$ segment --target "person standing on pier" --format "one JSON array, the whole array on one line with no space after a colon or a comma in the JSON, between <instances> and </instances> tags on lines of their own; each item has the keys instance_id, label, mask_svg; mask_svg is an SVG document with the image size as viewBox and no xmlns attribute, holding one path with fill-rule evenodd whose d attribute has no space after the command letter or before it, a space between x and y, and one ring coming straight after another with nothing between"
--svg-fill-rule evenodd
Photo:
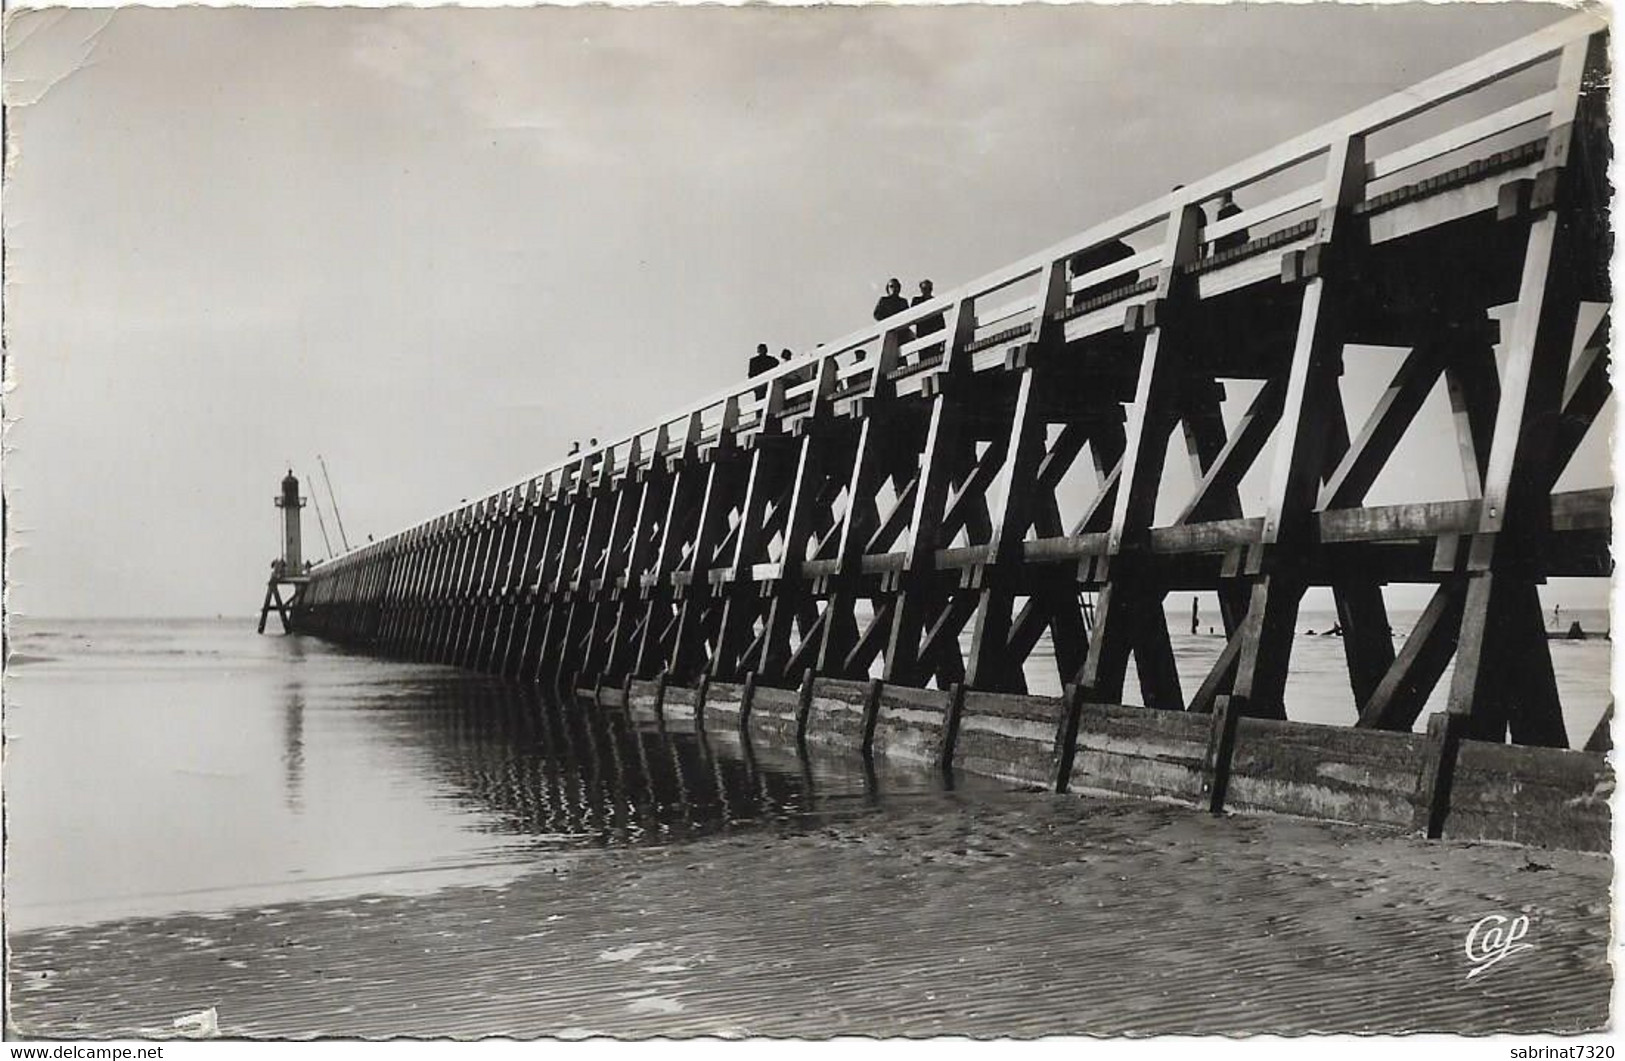
<instances>
[{"instance_id":1,"label":"person standing on pier","mask_svg":"<svg viewBox=\"0 0 1625 1061\"><path fill-rule=\"evenodd\" d=\"M916 333L921 336L943 329L945 325L944 316L940 313L935 313L922 318L916 325ZM929 278L919 281L919 294L912 299L911 305L916 306L934 299L934 288L933 283Z\"/></svg>"},{"instance_id":2,"label":"person standing on pier","mask_svg":"<svg viewBox=\"0 0 1625 1061\"><path fill-rule=\"evenodd\" d=\"M767 343L759 343L754 354L748 362L748 375L753 378L773 370L779 363L770 352ZM767 386L760 386L754 389L754 397L759 401L764 400L767 393Z\"/></svg>"},{"instance_id":3,"label":"person standing on pier","mask_svg":"<svg viewBox=\"0 0 1625 1061\"><path fill-rule=\"evenodd\" d=\"M748 362L748 376L753 377L772 371L778 363L771 354L767 343L759 343L754 354Z\"/></svg>"},{"instance_id":4,"label":"person standing on pier","mask_svg":"<svg viewBox=\"0 0 1625 1061\"><path fill-rule=\"evenodd\" d=\"M1112 240L1074 254L1069 261L1068 265L1072 281L1086 274L1133 256L1134 250L1121 240ZM1072 303L1076 307L1088 300L1125 286L1131 285L1138 280L1138 271L1132 271L1077 291L1073 296Z\"/></svg>"},{"instance_id":5,"label":"person standing on pier","mask_svg":"<svg viewBox=\"0 0 1625 1061\"><path fill-rule=\"evenodd\" d=\"M882 320L908 309L909 304L901 295L901 282L896 278L890 278L886 284L885 293L877 302L873 314L875 320Z\"/></svg>"},{"instance_id":6,"label":"person standing on pier","mask_svg":"<svg viewBox=\"0 0 1625 1061\"><path fill-rule=\"evenodd\" d=\"M934 313L920 319L915 326L913 335L920 337L945 329L945 316L940 313ZM919 282L919 293L912 300L911 305L915 306L935 299L933 283L929 278ZM945 347L939 342L920 352L920 357L933 356L941 352Z\"/></svg>"},{"instance_id":7,"label":"person standing on pier","mask_svg":"<svg viewBox=\"0 0 1625 1061\"><path fill-rule=\"evenodd\" d=\"M1211 253L1218 253L1243 246L1248 242L1249 234L1245 227L1220 236L1211 243ZM1218 201L1215 221L1221 222L1241 214L1242 210L1235 202L1230 191L1221 194Z\"/></svg>"}]
</instances>

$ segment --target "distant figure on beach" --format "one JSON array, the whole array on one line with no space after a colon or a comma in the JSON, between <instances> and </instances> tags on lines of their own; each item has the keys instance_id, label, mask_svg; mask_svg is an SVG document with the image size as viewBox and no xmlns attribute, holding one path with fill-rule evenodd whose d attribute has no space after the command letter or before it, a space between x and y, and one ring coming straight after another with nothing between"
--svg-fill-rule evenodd
<instances>
[{"instance_id":1,"label":"distant figure on beach","mask_svg":"<svg viewBox=\"0 0 1625 1061\"><path fill-rule=\"evenodd\" d=\"M1191 634L1195 635L1199 633L1199 611L1198 598L1193 596L1192 600L1191 615Z\"/></svg>"},{"instance_id":2,"label":"distant figure on beach","mask_svg":"<svg viewBox=\"0 0 1625 1061\"><path fill-rule=\"evenodd\" d=\"M940 313L935 313L922 318L916 323L916 334L922 336L943 329L945 325L945 317ZM918 286L919 292L911 301L911 305L917 305L934 300L934 284L929 278L920 281Z\"/></svg>"},{"instance_id":3,"label":"distant figure on beach","mask_svg":"<svg viewBox=\"0 0 1625 1061\"><path fill-rule=\"evenodd\" d=\"M908 303L901 295L901 282L896 278L892 278L887 281L884 295L877 301L873 315L876 321L882 320L908 309Z\"/></svg>"},{"instance_id":4,"label":"distant figure on beach","mask_svg":"<svg viewBox=\"0 0 1625 1061\"><path fill-rule=\"evenodd\" d=\"M1245 245L1249 238L1248 231L1245 227L1220 236L1211 243L1211 253L1219 253ZM1216 221L1221 222L1241 214L1243 210L1235 203L1231 192L1225 192L1219 197L1216 214Z\"/></svg>"}]
</instances>

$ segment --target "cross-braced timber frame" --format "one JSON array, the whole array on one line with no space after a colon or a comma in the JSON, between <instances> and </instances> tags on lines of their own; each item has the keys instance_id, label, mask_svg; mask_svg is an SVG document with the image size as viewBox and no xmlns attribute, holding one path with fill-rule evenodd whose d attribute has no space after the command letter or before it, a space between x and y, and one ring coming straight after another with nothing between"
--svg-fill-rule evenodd
<instances>
[{"instance_id":1,"label":"cross-braced timber frame","mask_svg":"<svg viewBox=\"0 0 1625 1061\"><path fill-rule=\"evenodd\" d=\"M1610 490L1553 491L1608 395L1607 44L1602 20L1582 14L1181 189L909 311L873 324L622 439L314 569L291 607L295 628L397 654L569 687L743 683L750 688L805 688L813 678L963 692L1024 694L1034 647L1049 644L1063 696L1054 780L1065 788L1081 709L1131 701L1130 663L1144 707L1213 718L1212 758L1228 761L1238 719L1288 719L1286 690L1300 601L1308 587L1328 587L1336 602L1357 729L1409 732L1453 659L1447 710L1433 720L1429 791L1448 790L1453 750L1461 740L1569 746L1536 589L1547 577L1609 575ZM1429 393L1441 380L1449 392L1464 498L1372 506L1365 499ZM1182 689L1162 608L1169 593L1216 591L1228 641L1204 682ZM1364 422L1349 421L1338 379L1362 346L1402 347L1397 372ZM1402 582L1434 587L1421 619L1395 651L1381 588ZM1170 500L1163 469L1171 439L1183 439L1195 489ZM1256 465L1266 484L1263 514L1244 516L1239 486ZM1063 520L1062 484L1081 471L1094 498ZM1220 412L1227 384L1258 388L1232 427ZM1256 204L1212 220L1199 206L1227 191ZM1478 115L1439 128L1443 106L1484 99Z\"/></svg>"}]
</instances>

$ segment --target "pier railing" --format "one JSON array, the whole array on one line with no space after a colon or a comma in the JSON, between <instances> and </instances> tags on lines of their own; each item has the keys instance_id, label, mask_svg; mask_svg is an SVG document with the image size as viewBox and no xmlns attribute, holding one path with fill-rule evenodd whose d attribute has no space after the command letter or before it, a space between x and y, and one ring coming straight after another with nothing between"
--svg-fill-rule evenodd
<instances>
[{"instance_id":1,"label":"pier railing","mask_svg":"<svg viewBox=\"0 0 1625 1061\"><path fill-rule=\"evenodd\" d=\"M1025 694L1035 648L1053 656L1059 686L1049 780L1065 788L1088 706L1123 706L1131 668L1144 707L1213 720L1205 796L1220 805L1240 720L1284 720L1298 606L1308 586L1328 586L1336 600L1356 728L1408 734L1452 660L1448 708L1435 719L1422 817L1438 814L1460 740L1568 746L1536 588L1549 575L1607 576L1610 490L1553 491L1608 394L1607 50L1604 21L1578 15L1173 192L609 442L317 568L293 605L295 626L325 636L520 677L631 690L631 681L809 690L818 679L936 690L952 698ZM1430 392L1442 383L1451 401L1463 484L1460 497L1371 506L1366 499ZM1226 642L1198 689L1181 689L1162 604L1170 591L1216 591ZM1406 351L1385 392L1363 424L1350 425L1338 384L1345 363L1371 345ZM1431 585L1431 601L1396 653L1381 587L1401 582ZM1166 482L1167 448L1177 429L1190 458L1190 490ZM1228 426L1222 408L1227 383L1257 388L1249 407ZM1247 476L1265 481L1263 509L1248 515L1239 488Z\"/></svg>"}]
</instances>

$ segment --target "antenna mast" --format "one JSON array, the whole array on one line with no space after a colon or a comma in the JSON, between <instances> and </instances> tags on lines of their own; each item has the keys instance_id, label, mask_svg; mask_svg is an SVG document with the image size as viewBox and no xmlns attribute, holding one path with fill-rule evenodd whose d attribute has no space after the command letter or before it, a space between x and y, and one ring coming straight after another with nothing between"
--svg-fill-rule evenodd
<instances>
[{"instance_id":1,"label":"antenna mast","mask_svg":"<svg viewBox=\"0 0 1625 1061\"><path fill-rule=\"evenodd\" d=\"M313 491L310 498L317 515L318 525L321 532L328 559L332 558L333 554L330 539L326 530L319 499L319 495Z\"/></svg>"},{"instance_id":2,"label":"antenna mast","mask_svg":"<svg viewBox=\"0 0 1625 1061\"><path fill-rule=\"evenodd\" d=\"M347 538L337 500L331 482L326 464L323 456L318 453L317 457L323 473L324 480L326 484L342 544L346 552L352 551Z\"/></svg>"}]
</instances>

